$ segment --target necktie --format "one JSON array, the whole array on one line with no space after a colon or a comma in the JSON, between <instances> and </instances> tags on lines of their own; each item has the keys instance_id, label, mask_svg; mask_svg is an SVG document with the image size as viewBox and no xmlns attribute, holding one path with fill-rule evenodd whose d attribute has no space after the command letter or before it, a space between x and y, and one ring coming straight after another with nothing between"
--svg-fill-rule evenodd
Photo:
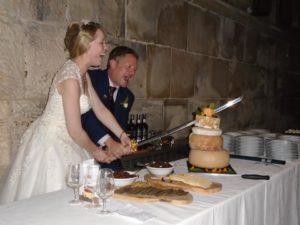
<instances>
[{"instance_id":1,"label":"necktie","mask_svg":"<svg viewBox=\"0 0 300 225\"><path fill-rule=\"evenodd\" d=\"M113 96L116 89L116 87L111 87L110 85L109 89L108 98L108 108L113 114L114 110L114 100Z\"/></svg>"}]
</instances>

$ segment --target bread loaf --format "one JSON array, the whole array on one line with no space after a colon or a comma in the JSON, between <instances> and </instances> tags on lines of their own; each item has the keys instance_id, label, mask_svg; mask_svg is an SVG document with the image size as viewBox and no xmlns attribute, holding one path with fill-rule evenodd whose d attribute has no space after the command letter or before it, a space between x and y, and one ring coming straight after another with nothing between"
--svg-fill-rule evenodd
<instances>
[{"instance_id":1,"label":"bread loaf","mask_svg":"<svg viewBox=\"0 0 300 225\"><path fill-rule=\"evenodd\" d=\"M204 188L207 188L211 186L213 182L203 177L201 177L195 174L189 173L182 173L180 174L172 174L169 176L170 180L175 181L179 181L192 186L196 186Z\"/></svg>"}]
</instances>

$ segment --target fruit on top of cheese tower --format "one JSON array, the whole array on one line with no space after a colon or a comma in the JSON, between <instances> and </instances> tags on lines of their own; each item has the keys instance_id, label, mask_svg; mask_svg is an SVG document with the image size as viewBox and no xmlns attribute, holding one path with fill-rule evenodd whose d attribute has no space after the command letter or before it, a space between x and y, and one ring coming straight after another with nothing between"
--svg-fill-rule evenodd
<instances>
[{"instance_id":1,"label":"fruit on top of cheese tower","mask_svg":"<svg viewBox=\"0 0 300 225\"><path fill-rule=\"evenodd\" d=\"M209 105L204 107L199 107L195 113L195 125L192 129L192 132L189 137L189 147L190 145L189 161L192 165L204 168L212 169L215 168L223 168L229 166L229 153L223 149L223 145L222 130L219 129L220 123L220 119L217 115L214 110L214 104Z\"/></svg>"},{"instance_id":2,"label":"fruit on top of cheese tower","mask_svg":"<svg viewBox=\"0 0 300 225\"><path fill-rule=\"evenodd\" d=\"M199 127L207 128L212 129L219 129L220 123L220 119L215 112L214 108L214 104L211 104L200 108L199 106L195 113L195 121L196 121L195 125Z\"/></svg>"}]
</instances>

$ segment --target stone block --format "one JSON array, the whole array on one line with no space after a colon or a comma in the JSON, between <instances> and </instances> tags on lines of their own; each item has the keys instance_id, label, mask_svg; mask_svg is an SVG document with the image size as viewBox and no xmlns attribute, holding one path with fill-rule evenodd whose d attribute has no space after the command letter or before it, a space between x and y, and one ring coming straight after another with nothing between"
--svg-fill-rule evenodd
<instances>
[{"instance_id":1,"label":"stone block","mask_svg":"<svg viewBox=\"0 0 300 225\"><path fill-rule=\"evenodd\" d=\"M288 68L291 60L290 53L290 47L289 43L283 42L285 41L276 40L276 52L274 57L275 57L276 64L275 67L276 69L274 70L282 72L288 70L292 70Z\"/></svg>"},{"instance_id":2,"label":"stone block","mask_svg":"<svg viewBox=\"0 0 300 225\"><path fill-rule=\"evenodd\" d=\"M259 42L260 38L259 33L254 29L248 29L245 34L246 38L245 39L245 43L244 60L247 62L251 63L255 63L257 59L257 50L259 46Z\"/></svg>"},{"instance_id":3,"label":"stone block","mask_svg":"<svg viewBox=\"0 0 300 225\"><path fill-rule=\"evenodd\" d=\"M18 120L32 120L36 118L41 115L44 108L46 104L46 99L43 99L43 101L38 99L34 99L36 100L26 100L12 101L11 103L11 107L12 111L11 118Z\"/></svg>"},{"instance_id":4,"label":"stone block","mask_svg":"<svg viewBox=\"0 0 300 225\"><path fill-rule=\"evenodd\" d=\"M289 55L288 53L289 62L289 66L290 70L298 73L300 72L300 62L299 64L300 58L300 47L296 46L291 46L289 49Z\"/></svg>"},{"instance_id":5,"label":"stone block","mask_svg":"<svg viewBox=\"0 0 300 225\"><path fill-rule=\"evenodd\" d=\"M82 1L78 0L74 0L72 1L68 1L65 5L65 14L66 20L68 23L72 21L82 21L83 19L99 21L98 14L99 16L99 10L100 12L99 6L95 0L90 0Z\"/></svg>"},{"instance_id":6,"label":"stone block","mask_svg":"<svg viewBox=\"0 0 300 225\"><path fill-rule=\"evenodd\" d=\"M148 46L147 49L147 54L149 61L147 76L147 96L151 98L166 98L170 96L170 89L171 67L171 51L169 48L165 48L153 46Z\"/></svg>"},{"instance_id":7,"label":"stone block","mask_svg":"<svg viewBox=\"0 0 300 225\"><path fill-rule=\"evenodd\" d=\"M1 15L2 8L4 13L8 13L10 17L16 18L20 18L28 20L51 21L55 21L64 22L66 18L65 15L67 5L68 1L66 0L38 1L40 0L23 1L25 0L11 1L1 0L0 3L1 7L0 8Z\"/></svg>"},{"instance_id":8,"label":"stone block","mask_svg":"<svg viewBox=\"0 0 300 225\"><path fill-rule=\"evenodd\" d=\"M4 166L0 166L0 190L2 190L2 186L4 185L6 175L8 171L8 166L6 165Z\"/></svg>"},{"instance_id":9,"label":"stone block","mask_svg":"<svg viewBox=\"0 0 300 225\"><path fill-rule=\"evenodd\" d=\"M192 97L194 94L194 88L195 78L198 74L199 70L199 57L195 55L193 55L183 51L179 51L173 50L172 53L172 70L170 82L171 95L170 97L175 98L185 98Z\"/></svg>"},{"instance_id":10,"label":"stone block","mask_svg":"<svg viewBox=\"0 0 300 225\"><path fill-rule=\"evenodd\" d=\"M23 42L25 34L23 28L24 24L10 19L9 18L0 16L0 47L1 51L0 64L0 99L9 99L20 98L24 96L24 42Z\"/></svg>"},{"instance_id":11,"label":"stone block","mask_svg":"<svg viewBox=\"0 0 300 225\"><path fill-rule=\"evenodd\" d=\"M300 78L299 74L296 74L287 72L285 73L278 73L277 76L277 81L276 92L278 97L279 93L281 96L291 98L298 96L300 96L300 91L299 87L300 83Z\"/></svg>"},{"instance_id":12,"label":"stone block","mask_svg":"<svg viewBox=\"0 0 300 225\"><path fill-rule=\"evenodd\" d=\"M12 112L12 110L11 105L9 101L1 100L0 101L0 121L3 120L3 121L8 119L10 116Z\"/></svg>"},{"instance_id":13,"label":"stone block","mask_svg":"<svg viewBox=\"0 0 300 225\"><path fill-rule=\"evenodd\" d=\"M221 129L225 131L234 130L236 130L248 128L259 128L257 127L263 128L265 127L265 123L266 117L264 106L265 100L264 98L259 98L255 99L251 98L247 98L247 96L244 96L244 98L242 102L230 108L225 110L220 113L221 121Z\"/></svg>"},{"instance_id":14,"label":"stone block","mask_svg":"<svg viewBox=\"0 0 300 225\"><path fill-rule=\"evenodd\" d=\"M264 72L265 83L264 86L264 93L266 97L274 97L276 94L276 86L277 74L273 72L270 72L266 70Z\"/></svg>"},{"instance_id":15,"label":"stone block","mask_svg":"<svg viewBox=\"0 0 300 225\"><path fill-rule=\"evenodd\" d=\"M227 3L228 4L232 5L232 6L240 9L244 11L245 12L247 12L247 10L251 5L252 7L252 4L253 0L241 0L243 1L239 0L220 0Z\"/></svg>"},{"instance_id":16,"label":"stone block","mask_svg":"<svg viewBox=\"0 0 300 225\"><path fill-rule=\"evenodd\" d=\"M63 64L66 60L66 54L64 51L64 41L63 41L66 31L64 27L54 26L51 25L47 26L44 24L36 23L32 23L27 25L25 29L26 35L24 42L24 53L25 67L23 72L25 81L25 98L36 98L37 95L41 98L47 98L51 83L55 74Z\"/></svg>"},{"instance_id":17,"label":"stone block","mask_svg":"<svg viewBox=\"0 0 300 225\"><path fill-rule=\"evenodd\" d=\"M283 99L283 98L276 96L272 97L268 97L266 98L264 103L265 117L265 123L264 121L265 127L272 128L272 132L283 132L283 128L286 127L287 129L289 129L285 126L291 122L286 119L290 116L286 115L282 114L281 109L282 105L281 105L284 100ZM283 115L284 115L284 119L283 120Z\"/></svg>"},{"instance_id":18,"label":"stone block","mask_svg":"<svg viewBox=\"0 0 300 225\"><path fill-rule=\"evenodd\" d=\"M276 43L273 38L264 36L261 35L259 39L259 46L257 50L257 57L256 64L260 66L267 69L274 70L276 67Z\"/></svg>"},{"instance_id":19,"label":"stone block","mask_svg":"<svg viewBox=\"0 0 300 225\"><path fill-rule=\"evenodd\" d=\"M220 18L213 14L204 10L193 6L188 6L188 38L187 42L188 50L191 51L210 55L217 56L219 47L218 42L220 30Z\"/></svg>"},{"instance_id":20,"label":"stone block","mask_svg":"<svg viewBox=\"0 0 300 225\"><path fill-rule=\"evenodd\" d=\"M0 120L0 145L1 153L0 162L0 166L5 166L9 165L11 158L10 159L11 151L11 144L10 133L8 132L10 129L7 122L3 120Z\"/></svg>"},{"instance_id":21,"label":"stone block","mask_svg":"<svg viewBox=\"0 0 300 225\"><path fill-rule=\"evenodd\" d=\"M229 68L228 62L216 59L205 57L200 57L199 66L199 70L198 75L196 78L196 90L195 97L210 98L227 97L230 83Z\"/></svg>"},{"instance_id":22,"label":"stone block","mask_svg":"<svg viewBox=\"0 0 300 225\"><path fill-rule=\"evenodd\" d=\"M181 49L186 49L187 45L187 5L180 2L177 6L176 4L171 4L161 10L158 20L157 27L158 25L157 43L170 46Z\"/></svg>"},{"instance_id":23,"label":"stone block","mask_svg":"<svg viewBox=\"0 0 300 225\"><path fill-rule=\"evenodd\" d=\"M248 97L249 98L260 97L264 97L265 93L264 91L265 89L265 70L259 67L254 66L249 64L238 63L234 70L233 72L232 70L231 85L230 96L238 96L242 94L243 95Z\"/></svg>"},{"instance_id":24,"label":"stone block","mask_svg":"<svg viewBox=\"0 0 300 225\"><path fill-rule=\"evenodd\" d=\"M188 114L188 104L187 100L186 100L169 99L165 101L164 106L164 116L165 120L164 124L165 130L169 130L185 123L189 122L187 112ZM182 137L186 137L187 136L189 132L189 128L188 128L173 134L171 135L176 138Z\"/></svg>"},{"instance_id":25,"label":"stone block","mask_svg":"<svg viewBox=\"0 0 300 225\"><path fill-rule=\"evenodd\" d=\"M143 1L127 0L127 38L137 40L155 43L157 42L158 33L158 29L160 29L161 35L165 35L168 31L164 32L157 26L164 26L165 23L171 22L164 19L170 13L177 16L185 13L179 8L184 7L184 0L167 0L161 1L159 0ZM176 33L172 33L172 37L167 41L169 42L171 41L176 44L181 43L182 45L182 40L183 36L179 37L175 37ZM183 25L175 24L180 28L184 28ZM177 22L177 18L175 18Z\"/></svg>"},{"instance_id":26,"label":"stone block","mask_svg":"<svg viewBox=\"0 0 300 225\"><path fill-rule=\"evenodd\" d=\"M243 60L244 44L245 36L245 32L244 27L240 24L236 23L233 21L229 19L226 18L222 20L222 30L221 35L222 33L222 40L221 51L222 55L226 58L235 58L241 61Z\"/></svg>"},{"instance_id":27,"label":"stone block","mask_svg":"<svg viewBox=\"0 0 300 225\"><path fill-rule=\"evenodd\" d=\"M127 3L127 38L137 40L154 43L156 41L157 33L157 19L159 16L161 6L163 5L160 0L152 0L151 2L147 1L142 1L128 0Z\"/></svg>"},{"instance_id":28,"label":"stone block","mask_svg":"<svg viewBox=\"0 0 300 225\"><path fill-rule=\"evenodd\" d=\"M149 126L149 130L160 131L164 129L164 114L163 116L164 109L164 105L163 100L152 100L140 99L136 99L132 108L131 113L134 114L138 114L145 113L147 116L147 122Z\"/></svg>"},{"instance_id":29,"label":"stone block","mask_svg":"<svg viewBox=\"0 0 300 225\"><path fill-rule=\"evenodd\" d=\"M103 26L107 34L111 35L114 37L125 37L125 5L124 0L111 0L109 1L105 0L102 0L94 2L94 7L96 4L96 9L93 11L95 16L100 22Z\"/></svg>"}]
</instances>

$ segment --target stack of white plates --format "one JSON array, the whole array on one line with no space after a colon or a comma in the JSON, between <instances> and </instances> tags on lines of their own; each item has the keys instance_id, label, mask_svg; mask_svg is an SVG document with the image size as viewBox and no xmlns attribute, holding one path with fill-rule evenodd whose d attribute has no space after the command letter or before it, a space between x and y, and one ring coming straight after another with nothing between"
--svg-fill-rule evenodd
<instances>
[{"instance_id":1,"label":"stack of white plates","mask_svg":"<svg viewBox=\"0 0 300 225\"><path fill-rule=\"evenodd\" d=\"M242 135L242 133L240 132L225 132L224 134L234 137L237 137Z\"/></svg>"},{"instance_id":2,"label":"stack of white plates","mask_svg":"<svg viewBox=\"0 0 300 225\"><path fill-rule=\"evenodd\" d=\"M242 135L244 136L240 136L236 137L235 148L235 153L240 155L253 156L263 156L264 154L264 140L262 137L247 135Z\"/></svg>"},{"instance_id":3,"label":"stack of white plates","mask_svg":"<svg viewBox=\"0 0 300 225\"><path fill-rule=\"evenodd\" d=\"M240 132L226 132L222 135L223 137L223 148L227 149L228 150L232 153L235 153L235 147L236 137L240 136L243 134Z\"/></svg>"},{"instance_id":4,"label":"stack of white plates","mask_svg":"<svg viewBox=\"0 0 300 225\"><path fill-rule=\"evenodd\" d=\"M298 149L298 143L286 140L282 140L279 139L275 140L271 140L267 142L266 147L266 156L269 158L285 160L290 160L297 159L299 158Z\"/></svg>"},{"instance_id":5,"label":"stack of white plates","mask_svg":"<svg viewBox=\"0 0 300 225\"><path fill-rule=\"evenodd\" d=\"M239 131L244 135L256 135L259 134L255 131L249 130L245 130L247 131Z\"/></svg>"},{"instance_id":6,"label":"stack of white plates","mask_svg":"<svg viewBox=\"0 0 300 225\"><path fill-rule=\"evenodd\" d=\"M294 142L300 143L300 136L292 135L280 135L279 134L278 139L288 140Z\"/></svg>"},{"instance_id":7,"label":"stack of white plates","mask_svg":"<svg viewBox=\"0 0 300 225\"><path fill-rule=\"evenodd\" d=\"M251 131L256 133L257 134L261 134L268 133L271 131L264 129L258 129L254 128L256 129L250 129L246 131Z\"/></svg>"},{"instance_id":8,"label":"stack of white plates","mask_svg":"<svg viewBox=\"0 0 300 225\"><path fill-rule=\"evenodd\" d=\"M265 139L276 139L278 135L277 133L261 133L263 134L259 134L259 136L264 138Z\"/></svg>"},{"instance_id":9,"label":"stack of white plates","mask_svg":"<svg viewBox=\"0 0 300 225\"><path fill-rule=\"evenodd\" d=\"M276 139L278 135L277 133L265 133L257 135L264 138L264 150L266 153L266 146L268 141Z\"/></svg>"},{"instance_id":10,"label":"stack of white plates","mask_svg":"<svg viewBox=\"0 0 300 225\"><path fill-rule=\"evenodd\" d=\"M222 135L223 139L223 148L227 150L231 153L234 153L235 152L234 147L235 149L235 141L234 137L226 134L224 134Z\"/></svg>"}]
</instances>

